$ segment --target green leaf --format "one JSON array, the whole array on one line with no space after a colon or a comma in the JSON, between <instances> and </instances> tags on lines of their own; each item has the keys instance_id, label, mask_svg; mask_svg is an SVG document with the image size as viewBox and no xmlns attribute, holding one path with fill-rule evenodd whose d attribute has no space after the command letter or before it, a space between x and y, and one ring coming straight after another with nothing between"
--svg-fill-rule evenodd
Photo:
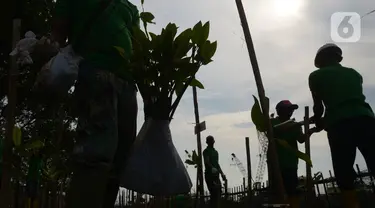
<instances>
[{"instance_id":1,"label":"green leaf","mask_svg":"<svg viewBox=\"0 0 375 208\"><path fill-rule=\"evenodd\" d=\"M204 89L204 87L202 83L196 79L193 79L191 83L190 82L190 86L197 87L201 89Z\"/></svg>"},{"instance_id":2,"label":"green leaf","mask_svg":"<svg viewBox=\"0 0 375 208\"><path fill-rule=\"evenodd\" d=\"M196 44L198 44L200 41L202 33L203 27L202 23L200 20L193 28L192 41Z\"/></svg>"},{"instance_id":3,"label":"green leaf","mask_svg":"<svg viewBox=\"0 0 375 208\"><path fill-rule=\"evenodd\" d=\"M176 38L174 42L175 48L175 53L174 58L180 58L185 57L187 53L191 50L193 45L190 42L192 35L192 29L189 28L181 33Z\"/></svg>"},{"instance_id":4,"label":"green leaf","mask_svg":"<svg viewBox=\"0 0 375 208\"><path fill-rule=\"evenodd\" d=\"M146 34L139 28L135 28L133 31L133 36L134 42L133 40L135 53L136 56L140 56L142 57L147 55L149 54L138 54L141 53L147 52L151 45L151 41L147 38ZM124 53L126 58L129 57L129 54Z\"/></svg>"},{"instance_id":5,"label":"green leaf","mask_svg":"<svg viewBox=\"0 0 375 208\"><path fill-rule=\"evenodd\" d=\"M126 58L125 51L122 47L116 46L113 47L119 52L119 53L122 58Z\"/></svg>"},{"instance_id":6,"label":"green leaf","mask_svg":"<svg viewBox=\"0 0 375 208\"><path fill-rule=\"evenodd\" d=\"M16 147L20 145L21 144L22 136L22 132L20 128L16 126L14 126L13 131L13 142Z\"/></svg>"},{"instance_id":7,"label":"green leaf","mask_svg":"<svg viewBox=\"0 0 375 208\"><path fill-rule=\"evenodd\" d=\"M192 159L195 164L199 163L198 162L199 157L198 156L195 150L193 150Z\"/></svg>"},{"instance_id":8,"label":"green leaf","mask_svg":"<svg viewBox=\"0 0 375 208\"><path fill-rule=\"evenodd\" d=\"M200 21L194 26L193 31L193 35L192 39L194 43L198 45L198 47L200 47L207 41L209 34L210 27L210 23L208 22L203 25L202 26L202 22Z\"/></svg>"},{"instance_id":9,"label":"green leaf","mask_svg":"<svg viewBox=\"0 0 375 208\"><path fill-rule=\"evenodd\" d=\"M34 140L36 141L33 141L29 143L25 146L25 149L34 150L39 149L43 147L44 147L44 143L43 142L39 140Z\"/></svg>"},{"instance_id":10,"label":"green leaf","mask_svg":"<svg viewBox=\"0 0 375 208\"><path fill-rule=\"evenodd\" d=\"M203 26L202 29L201 33L202 32L200 40L202 44L203 42L204 44L205 40L206 42L209 36L210 26L210 22L206 22Z\"/></svg>"},{"instance_id":11,"label":"green leaf","mask_svg":"<svg viewBox=\"0 0 375 208\"><path fill-rule=\"evenodd\" d=\"M185 159L185 163L189 165L195 165L195 163L191 160L187 159L186 161Z\"/></svg>"},{"instance_id":12,"label":"green leaf","mask_svg":"<svg viewBox=\"0 0 375 208\"><path fill-rule=\"evenodd\" d=\"M285 148L291 151L300 159L304 161L310 166L312 167L313 166L312 163L311 158L306 154L290 146L288 142L284 140L279 139L275 139L277 143L278 144L284 148Z\"/></svg>"},{"instance_id":13,"label":"green leaf","mask_svg":"<svg viewBox=\"0 0 375 208\"><path fill-rule=\"evenodd\" d=\"M154 23L153 21L155 18L153 14L149 12L141 12L140 15L141 20L146 23Z\"/></svg>"},{"instance_id":14,"label":"green leaf","mask_svg":"<svg viewBox=\"0 0 375 208\"><path fill-rule=\"evenodd\" d=\"M175 91L176 95L179 96L181 94L184 87L184 83L182 82L176 82Z\"/></svg>"},{"instance_id":15,"label":"green leaf","mask_svg":"<svg viewBox=\"0 0 375 208\"><path fill-rule=\"evenodd\" d=\"M216 52L217 48L217 41L216 41L212 43L210 41L206 41L202 46L199 51L199 55L201 56L203 60L202 61L203 64L206 65L212 61L212 58Z\"/></svg>"},{"instance_id":16,"label":"green leaf","mask_svg":"<svg viewBox=\"0 0 375 208\"><path fill-rule=\"evenodd\" d=\"M258 100L253 94L254 102L254 104L251 111L251 115L252 121L256 127L256 129L260 132L266 132L267 130L267 124L266 119L263 114Z\"/></svg>"},{"instance_id":17,"label":"green leaf","mask_svg":"<svg viewBox=\"0 0 375 208\"><path fill-rule=\"evenodd\" d=\"M150 32L149 34L152 40L153 40L157 39L157 35L153 33Z\"/></svg>"}]
</instances>

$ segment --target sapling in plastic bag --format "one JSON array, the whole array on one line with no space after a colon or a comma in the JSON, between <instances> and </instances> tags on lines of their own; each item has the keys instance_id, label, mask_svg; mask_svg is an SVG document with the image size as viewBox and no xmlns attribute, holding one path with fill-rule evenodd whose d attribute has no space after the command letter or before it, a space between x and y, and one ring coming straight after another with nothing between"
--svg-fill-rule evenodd
<instances>
[{"instance_id":1,"label":"sapling in plastic bag","mask_svg":"<svg viewBox=\"0 0 375 208\"><path fill-rule=\"evenodd\" d=\"M144 102L145 121L136 139L132 152L125 165L121 183L123 187L137 192L159 196L171 196L190 192L192 184L184 163L179 156L173 143L170 128L170 123L181 99L188 86L194 86L203 89L203 85L195 79L195 75L201 66L209 64L216 51L217 43L208 40L209 32L209 22L203 24L199 22L192 28L187 29L179 34L177 25L172 23L163 28L161 34L149 34L147 29L133 28L133 53L129 64ZM145 28L148 23L153 22L153 15L145 11L140 16ZM125 50L114 45L120 55L126 58Z\"/></svg>"},{"instance_id":2,"label":"sapling in plastic bag","mask_svg":"<svg viewBox=\"0 0 375 208\"><path fill-rule=\"evenodd\" d=\"M134 144L132 154L126 164L126 168L122 175L122 187L142 193L158 196L168 196L187 193L190 192L192 185L189 175L173 143L168 120L155 120L151 118L146 120L141 129Z\"/></svg>"}]
</instances>

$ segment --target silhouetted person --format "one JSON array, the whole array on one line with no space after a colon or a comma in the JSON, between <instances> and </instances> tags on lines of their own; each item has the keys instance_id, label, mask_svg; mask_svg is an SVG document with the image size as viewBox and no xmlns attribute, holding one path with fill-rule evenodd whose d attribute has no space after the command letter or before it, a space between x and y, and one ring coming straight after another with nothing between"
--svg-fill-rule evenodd
<instances>
[{"instance_id":1,"label":"silhouetted person","mask_svg":"<svg viewBox=\"0 0 375 208\"><path fill-rule=\"evenodd\" d=\"M363 93L363 77L354 69L345 67L340 64L342 60L342 51L336 44L326 44L319 49L315 58L315 65L318 69L311 73L309 77L309 85L314 102L314 120L317 126L327 131L328 138L331 151L333 166L338 185L342 193L344 207L359 207L358 201L356 197L354 181L357 176L353 168L356 155L356 148L360 150L373 176L375 169L375 153L374 149L375 145L375 116ZM324 118L322 118L324 112Z\"/></svg>"},{"instance_id":2,"label":"silhouetted person","mask_svg":"<svg viewBox=\"0 0 375 208\"><path fill-rule=\"evenodd\" d=\"M209 136L206 138L206 142L207 146L203 153L205 168L205 178L208 189L210 193L210 207L213 208L217 208L221 194L221 186L220 175L225 182L226 178L219 164L219 155L217 151L214 147L214 145L215 141L213 136Z\"/></svg>"},{"instance_id":3,"label":"silhouetted person","mask_svg":"<svg viewBox=\"0 0 375 208\"><path fill-rule=\"evenodd\" d=\"M72 159L74 165L73 175L67 195L67 208L81 208L85 207L96 208L106 208L113 207L119 190L120 176L130 148L136 136L137 101L136 96L136 86L128 65L132 51L132 29L139 26L139 14L136 6L126 0L57 0L54 15L54 21L52 27L52 40L58 42L62 48L68 40L75 51L84 58L79 67L78 79L75 88L78 118L77 133L77 142L73 152ZM124 52L123 56L116 50L115 46L122 48Z\"/></svg>"},{"instance_id":4,"label":"silhouetted person","mask_svg":"<svg viewBox=\"0 0 375 208\"><path fill-rule=\"evenodd\" d=\"M295 122L293 123L296 125L289 125L285 127L274 128L274 138L282 140L288 143L288 145L295 150L288 149L277 143L276 144L276 148L279 162L280 170L284 186L288 199L291 208L299 208L299 199L297 190L298 184L298 161L299 159L294 151L298 151L298 147L297 142L302 143L305 141L305 137L302 131L301 125ZM294 112L294 111L298 109L298 105L292 103L288 100L284 100L279 102L276 106L277 116L276 118L271 118L272 125L274 126L290 120Z\"/></svg>"}]
</instances>

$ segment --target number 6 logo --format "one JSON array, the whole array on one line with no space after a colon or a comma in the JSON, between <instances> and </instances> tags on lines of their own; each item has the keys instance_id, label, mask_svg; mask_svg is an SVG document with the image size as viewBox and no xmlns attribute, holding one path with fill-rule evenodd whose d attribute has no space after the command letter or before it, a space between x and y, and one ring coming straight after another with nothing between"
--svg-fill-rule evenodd
<instances>
[{"instance_id":1,"label":"number 6 logo","mask_svg":"<svg viewBox=\"0 0 375 208\"><path fill-rule=\"evenodd\" d=\"M359 14L354 12L335 12L331 17L331 39L335 42L356 42L360 40L361 34L361 18Z\"/></svg>"}]
</instances>

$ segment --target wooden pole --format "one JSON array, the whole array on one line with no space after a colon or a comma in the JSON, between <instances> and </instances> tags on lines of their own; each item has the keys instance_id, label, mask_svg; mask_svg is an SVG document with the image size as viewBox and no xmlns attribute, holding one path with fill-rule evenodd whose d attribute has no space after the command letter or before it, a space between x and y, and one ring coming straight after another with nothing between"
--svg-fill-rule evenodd
<instances>
[{"instance_id":1,"label":"wooden pole","mask_svg":"<svg viewBox=\"0 0 375 208\"><path fill-rule=\"evenodd\" d=\"M315 198L313 190L312 174L311 167L307 162L306 164L306 178L307 198L307 205L310 207L314 207L314 198ZM305 110L304 124L305 140L305 153L309 156L307 157L311 158L310 147L310 135L308 134L309 130L310 123L308 122L310 121L309 116L309 107L307 106L306 105Z\"/></svg>"},{"instance_id":2,"label":"wooden pole","mask_svg":"<svg viewBox=\"0 0 375 208\"><path fill-rule=\"evenodd\" d=\"M252 192L252 180L251 182L252 176L251 163L250 146L249 137L246 137L245 140L247 160L247 177L248 183L247 181L248 187L247 186L248 203L248 208L251 204ZM244 187L246 187L245 185Z\"/></svg>"},{"instance_id":3,"label":"wooden pole","mask_svg":"<svg viewBox=\"0 0 375 208\"><path fill-rule=\"evenodd\" d=\"M283 182L281 177L278 159L276 152L275 142L273 136L273 129L270 121L269 114L269 101L265 94L265 93L259 68L252 39L243 5L241 0L236 0L236 3L242 25L245 38L250 59L253 69L253 71L258 91L259 98L262 109L263 114L266 119L268 126L267 136L269 141L269 150L270 152L268 160L270 165L272 168L274 175L271 185L271 189L275 194L275 200L274 198L275 203L285 203L285 194Z\"/></svg>"},{"instance_id":4,"label":"wooden pole","mask_svg":"<svg viewBox=\"0 0 375 208\"><path fill-rule=\"evenodd\" d=\"M16 107L17 87L17 79L18 69L15 57L11 57L11 62L9 70L8 79L9 77L8 94L7 96L8 100L6 115L7 117L6 132L5 139L3 147L3 164L2 162L3 169L1 179L0 202L0 208L9 208L11 201L11 196L12 192L11 187L12 151L13 143L12 139L13 135L13 131L15 123L15 111ZM18 18L13 19L12 40L12 48L14 48L20 39L21 19L17 17Z\"/></svg>"},{"instance_id":5,"label":"wooden pole","mask_svg":"<svg viewBox=\"0 0 375 208\"><path fill-rule=\"evenodd\" d=\"M198 181L199 186L197 187L197 191L199 194L199 200L198 207L203 207L204 205L204 191L203 176L202 157L202 151L201 136L199 128L198 131L196 132L197 138L198 159L197 171ZM194 106L195 118L196 128L198 128L197 126L200 124L199 111L198 106L197 91L196 87L193 87L193 96Z\"/></svg>"}]
</instances>

